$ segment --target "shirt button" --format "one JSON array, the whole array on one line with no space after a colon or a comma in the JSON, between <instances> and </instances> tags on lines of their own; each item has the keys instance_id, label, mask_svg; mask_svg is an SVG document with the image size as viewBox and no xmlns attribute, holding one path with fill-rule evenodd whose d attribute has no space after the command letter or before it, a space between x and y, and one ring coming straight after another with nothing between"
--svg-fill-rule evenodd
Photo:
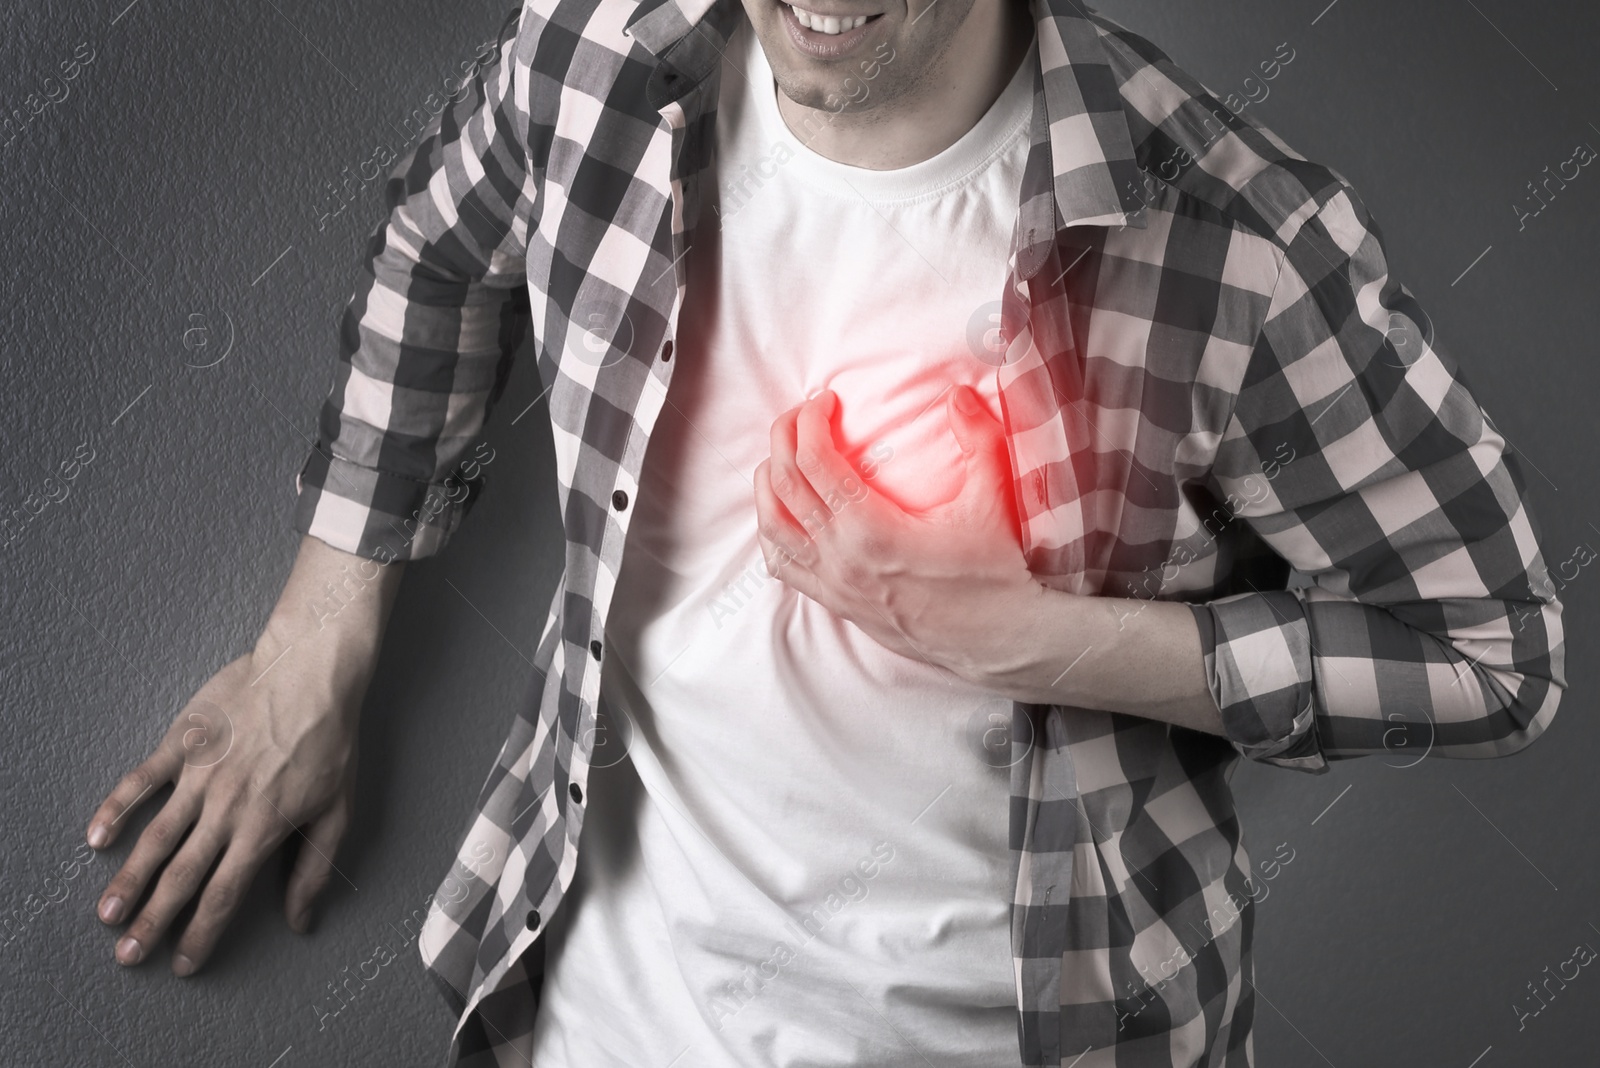
<instances>
[{"instance_id":1,"label":"shirt button","mask_svg":"<svg viewBox=\"0 0 1600 1068\"><path fill-rule=\"evenodd\" d=\"M628 502L628 494L624 491L619 489L614 491L612 498L612 503L615 509L620 510L626 509Z\"/></svg>"},{"instance_id":2,"label":"shirt button","mask_svg":"<svg viewBox=\"0 0 1600 1068\"><path fill-rule=\"evenodd\" d=\"M602 651L602 645L599 640L595 640L590 643L590 650L593 658L597 661L601 659Z\"/></svg>"},{"instance_id":3,"label":"shirt button","mask_svg":"<svg viewBox=\"0 0 1600 1068\"><path fill-rule=\"evenodd\" d=\"M526 926L528 930L532 931L537 929L540 924L540 913L535 909L530 909L526 918Z\"/></svg>"},{"instance_id":4,"label":"shirt button","mask_svg":"<svg viewBox=\"0 0 1600 1068\"><path fill-rule=\"evenodd\" d=\"M583 793L581 787L575 783L569 784L569 795L575 803L582 803Z\"/></svg>"},{"instance_id":5,"label":"shirt button","mask_svg":"<svg viewBox=\"0 0 1600 1068\"><path fill-rule=\"evenodd\" d=\"M664 342L660 353L660 357L663 362L669 362L673 353L673 343L670 338Z\"/></svg>"}]
</instances>

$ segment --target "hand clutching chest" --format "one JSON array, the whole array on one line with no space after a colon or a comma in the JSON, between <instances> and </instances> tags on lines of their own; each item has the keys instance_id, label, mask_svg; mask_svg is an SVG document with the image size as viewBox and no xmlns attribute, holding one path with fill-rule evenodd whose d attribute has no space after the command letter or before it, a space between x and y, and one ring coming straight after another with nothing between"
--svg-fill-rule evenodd
<instances>
[{"instance_id":1,"label":"hand clutching chest","mask_svg":"<svg viewBox=\"0 0 1600 1068\"><path fill-rule=\"evenodd\" d=\"M759 539L768 572L897 653L940 666L980 686L1006 676L1026 643L1019 640L1044 590L1026 568L1003 429L968 386L950 388L944 406L960 456L959 489L952 499L919 511L902 507L849 461L836 433L841 404L837 394L828 390L781 414L771 425L769 458L758 465L754 480Z\"/></svg>"}]
</instances>

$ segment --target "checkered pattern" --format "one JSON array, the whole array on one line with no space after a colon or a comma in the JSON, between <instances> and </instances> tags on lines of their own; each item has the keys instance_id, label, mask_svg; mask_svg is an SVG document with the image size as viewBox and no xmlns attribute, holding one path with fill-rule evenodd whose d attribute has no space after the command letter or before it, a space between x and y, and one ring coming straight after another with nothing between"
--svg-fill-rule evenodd
<instances>
[{"instance_id":1,"label":"checkered pattern","mask_svg":"<svg viewBox=\"0 0 1600 1068\"><path fill-rule=\"evenodd\" d=\"M1082 1068L1252 1064L1251 866L1224 776L1239 756L1314 772L1334 759L1390 750L1478 758L1517 751L1546 729L1565 685L1560 604L1531 579L1544 570L1518 464L1432 336L1412 295L1389 275L1379 229L1348 182L1224 107L1152 45L1070 0L1033 0L1040 45L1031 143L1002 308L1001 394L1029 565L1051 587L1119 598L1129 614L1154 597L1191 605L1226 738L1091 709L1016 704L1013 710L1013 926L1021 1063ZM526 1062L544 960L540 934L574 874L599 694L605 627L645 447L672 375L671 345L685 294L683 256L714 176L713 134L722 48L743 15L739 0L528 0L502 27L499 56L389 177L389 209L342 323L339 370L300 482L299 528L345 550L381 559L427 556L441 548L471 502L447 488L504 384L510 352L530 326L550 404L567 564L536 652L537 676L484 787L421 939L423 958L460 1017L448 1062L476 1067Z\"/></svg>"}]
</instances>

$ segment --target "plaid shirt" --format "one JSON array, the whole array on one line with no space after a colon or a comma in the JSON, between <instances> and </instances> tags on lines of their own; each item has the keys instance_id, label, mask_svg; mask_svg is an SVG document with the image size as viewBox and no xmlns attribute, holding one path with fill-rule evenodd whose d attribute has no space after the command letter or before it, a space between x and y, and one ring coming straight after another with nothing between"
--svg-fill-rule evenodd
<instances>
[{"instance_id":1,"label":"plaid shirt","mask_svg":"<svg viewBox=\"0 0 1600 1068\"><path fill-rule=\"evenodd\" d=\"M1547 583L1519 468L1407 290L1390 278L1379 228L1347 181L1226 108L1151 44L1070 0L1032 0L1039 43L1031 142L993 350L1021 517L1026 560L1042 583L1077 593L1190 604L1225 738L1090 708L1014 704L1011 719L1012 930L1021 1061L1026 1066L1251 1065L1251 930L1256 883L1225 776L1239 757L1315 772L1332 760L1392 749L1474 758L1514 753L1547 728L1565 684L1560 606ZM454 868L435 896L420 951L459 1016L450 1064L503 1065L526 1061L545 954L540 935L573 875L597 722L605 631L643 456L674 371L673 342L686 293L684 257L715 183L714 126L722 48L744 13L738 0L528 0L501 28L499 53L388 178L389 219L373 233L364 275L343 318L338 372L299 484L298 528L337 547L379 560L426 556L440 549L477 494L471 458L516 346L531 326L553 427L566 565L537 648L535 683L483 788Z\"/></svg>"}]
</instances>

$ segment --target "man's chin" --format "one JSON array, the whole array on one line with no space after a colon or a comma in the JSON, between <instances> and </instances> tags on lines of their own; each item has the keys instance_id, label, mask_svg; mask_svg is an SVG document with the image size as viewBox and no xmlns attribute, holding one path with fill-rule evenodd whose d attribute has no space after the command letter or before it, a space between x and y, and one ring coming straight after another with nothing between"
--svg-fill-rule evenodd
<instances>
[{"instance_id":1,"label":"man's chin","mask_svg":"<svg viewBox=\"0 0 1600 1068\"><path fill-rule=\"evenodd\" d=\"M795 72L791 72L785 77L778 77L778 90L793 103L805 108L820 111L831 111L837 109L837 97L831 105L828 99L828 92L812 79L802 76L797 78Z\"/></svg>"}]
</instances>

